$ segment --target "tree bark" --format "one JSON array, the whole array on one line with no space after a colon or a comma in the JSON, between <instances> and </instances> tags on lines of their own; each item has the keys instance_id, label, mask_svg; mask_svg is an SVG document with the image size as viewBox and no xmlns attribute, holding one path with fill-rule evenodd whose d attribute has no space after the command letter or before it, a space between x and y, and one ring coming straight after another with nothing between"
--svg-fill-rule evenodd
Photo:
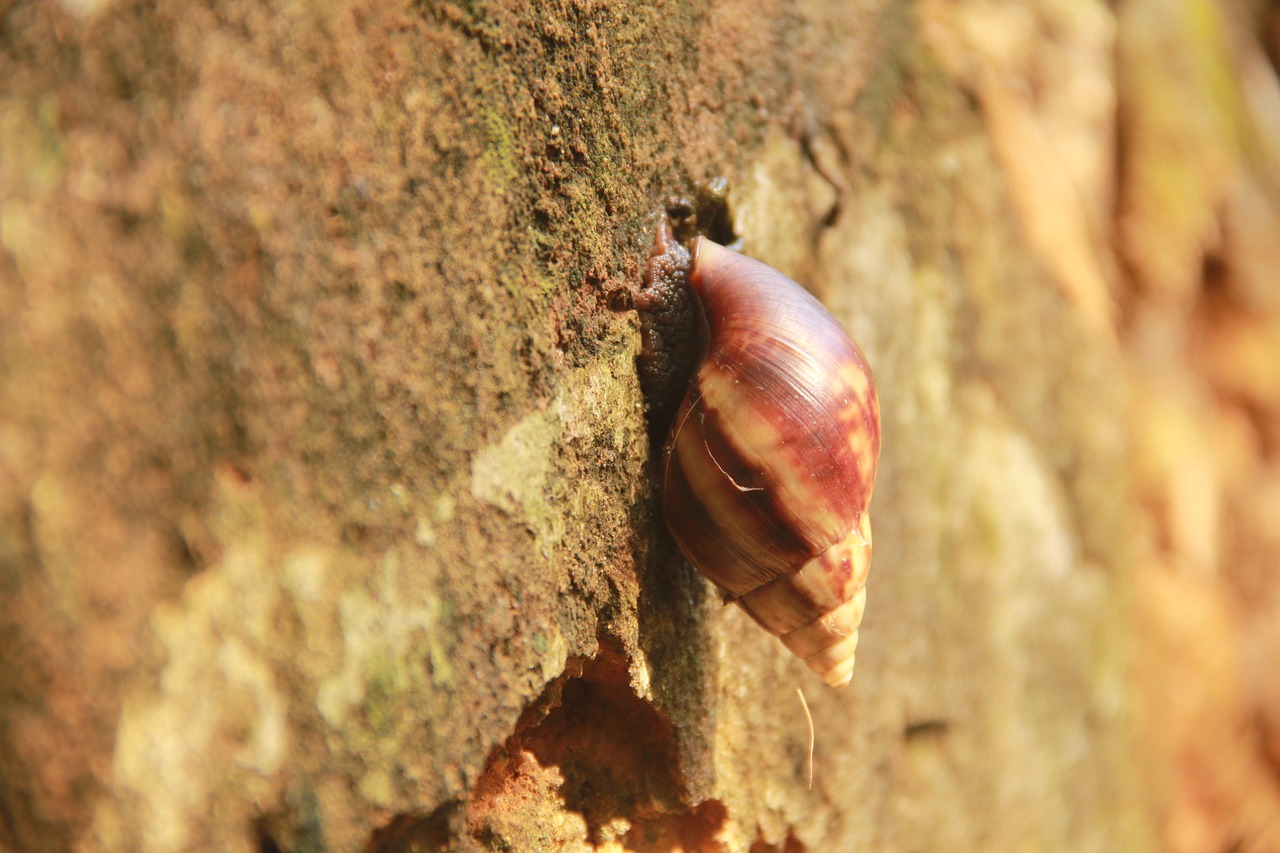
<instances>
[{"instance_id":1,"label":"tree bark","mask_svg":"<svg viewBox=\"0 0 1280 853\"><path fill-rule=\"evenodd\" d=\"M0 591L0 846L16 850L1146 850L1170 845L1169 810L1183 789L1157 782L1192 734L1149 737L1170 649L1140 643L1151 592L1149 470L1132 468L1136 426L1133 336L1156 281L1197 288L1209 244L1165 254L1162 205L1134 165L1145 141L1186 133L1141 108L1168 94L1136 73L1196 33L1143 44L1145 0L1059 4L739 2L639 5L617 0L561 0L519 10L503 2L150 3L70 0L0 5ZM853 685L831 691L694 573L664 530L636 374L637 320L609 306L638 286L657 216L670 197L722 176L743 250L811 287L861 343L877 375L883 427L872 574ZM1220 158L1254 194L1190 194L1193 212L1280 209L1261 177L1276 165L1231 137ZM1207 60L1247 93L1222 41ZM1225 255L1257 258L1266 241L1235 241Z\"/></svg>"}]
</instances>

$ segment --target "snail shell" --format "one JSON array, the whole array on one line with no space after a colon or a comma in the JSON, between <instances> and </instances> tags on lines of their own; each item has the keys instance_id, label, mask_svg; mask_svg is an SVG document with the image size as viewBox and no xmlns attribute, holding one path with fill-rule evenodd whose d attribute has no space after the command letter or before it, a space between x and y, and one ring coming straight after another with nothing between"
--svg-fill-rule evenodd
<instances>
[{"instance_id":1,"label":"snail shell","mask_svg":"<svg viewBox=\"0 0 1280 853\"><path fill-rule=\"evenodd\" d=\"M640 366L653 365L655 342L673 323L655 305L667 306L660 296L672 278L684 276L700 310L706 346L670 427L663 453L661 476L665 520L679 547L698 570L833 687L851 681L872 545L868 511L880 447L879 403L865 357L837 320L800 285L768 266L699 236L687 253L662 226L650 261L648 283L635 302L647 331ZM656 330L651 314L662 319Z\"/></svg>"}]
</instances>

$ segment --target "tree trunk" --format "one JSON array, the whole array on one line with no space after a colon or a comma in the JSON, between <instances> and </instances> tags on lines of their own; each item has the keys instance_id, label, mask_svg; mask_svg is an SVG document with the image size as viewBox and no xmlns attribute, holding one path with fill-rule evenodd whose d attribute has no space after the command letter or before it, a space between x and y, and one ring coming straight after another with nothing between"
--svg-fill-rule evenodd
<instances>
[{"instance_id":1,"label":"tree trunk","mask_svg":"<svg viewBox=\"0 0 1280 853\"><path fill-rule=\"evenodd\" d=\"M752 850L1222 850L1241 837L1280 850L1280 697L1260 674L1280 663L1280 540L1280 334L1274 260L1279 204L1273 69L1237 8L1180 0L1204 27L1165 23L1158 0L1029 2L635 4L621 0L560 0L517 10L502 2L215 4L0 1L0 689L0 847L16 850ZM610 306L636 287L666 200L722 176L743 250L811 287L861 343L876 373L883 425L872 575L853 685L829 689L687 565L664 528L636 372L637 318ZM1191 678L1220 703L1179 703L1176 678ZM1230 623L1240 591L1255 591L1242 630ZM1216 570L1241 554L1250 572L1223 577Z\"/></svg>"}]
</instances>

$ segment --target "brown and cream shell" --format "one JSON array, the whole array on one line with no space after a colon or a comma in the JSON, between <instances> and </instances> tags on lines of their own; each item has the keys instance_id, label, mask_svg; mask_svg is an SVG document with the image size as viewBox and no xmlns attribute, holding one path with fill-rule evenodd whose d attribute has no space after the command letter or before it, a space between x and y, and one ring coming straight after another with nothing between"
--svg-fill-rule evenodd
<instances>
[{"instance_id":1,"label":"brown and cream shell","mask_svg":"<svg viewBox=\"0 0 1280 853\"><path fill-rule=\"evenodd\" d=\"M685 277L698 305L706 346L666 437L660 472L666 523L677 543L694 566L829 684L840 687L851 681L872 548L869 508L881 443L877 394L866 358L836 319L800 285L766 265L698 236L687 253L663 226L651 261L648 286L636 301L643 315L652 306L654 282L669 282L673 268Z\"/></svg>"}]
</instances>

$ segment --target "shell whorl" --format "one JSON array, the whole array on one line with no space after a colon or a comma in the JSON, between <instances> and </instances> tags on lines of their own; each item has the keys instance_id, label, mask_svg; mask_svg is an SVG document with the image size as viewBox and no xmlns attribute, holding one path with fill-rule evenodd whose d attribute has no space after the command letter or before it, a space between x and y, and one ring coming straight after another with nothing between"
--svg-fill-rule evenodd
<instances>
[{"instance_id":1,"label":"shell whorl","mask_svg":"<svg viewBox=\"0 0 1280 853\"><path fill-rule=\"evenodd\" d=\"M871 536L867 507L872 494L880 443L878 401L866 359L835 318L799 284L761 263L700 237L694 247L688 281L698 301L708 336L706 350L673 421L665 447L662 474L666 522L675 539L697 568L831 685L840 686L850 681L871 553Z\"/></svg>"}]
</instances>

